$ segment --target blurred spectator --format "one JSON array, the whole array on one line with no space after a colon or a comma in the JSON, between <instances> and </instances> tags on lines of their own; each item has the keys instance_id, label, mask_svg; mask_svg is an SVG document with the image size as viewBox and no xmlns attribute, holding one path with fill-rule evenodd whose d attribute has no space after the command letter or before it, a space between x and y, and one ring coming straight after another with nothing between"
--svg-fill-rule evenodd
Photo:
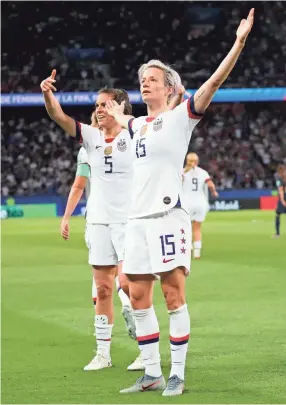
<instances>
[{"instance_id":1,"label":"blurred spectator","mask_svg":"<svg viewBox=\"0 0 286 405\"><path fill-rule=\"evenodd\" d=\"M38 92L41 80L48 76L53 68L57 69L58 89L62 91L81 91L97 89L105 84L130 89L135 88L137 81L137 70L140 64L152 58L158 58L170 63L180 72L185 86L191 88L199 86L213 72L232 45L240 19L246 17L251 6L248 2L149 2L147 8L145 2L56 2L54 7L48 2L11 2L2 3L2 92ZM285 42L286 30L286 5L281 1L253 3L256 9L255 24L239 62L224 86L231 87L284 86L286 74L285 66L286 48Z\"/></svg>"}]
</instances>

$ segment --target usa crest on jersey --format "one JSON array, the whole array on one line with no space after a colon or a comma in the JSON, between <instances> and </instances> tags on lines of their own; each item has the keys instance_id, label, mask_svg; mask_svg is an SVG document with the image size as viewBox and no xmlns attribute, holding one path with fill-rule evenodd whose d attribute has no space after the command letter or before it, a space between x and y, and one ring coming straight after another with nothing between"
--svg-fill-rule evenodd
<instances>
[{"instance_id":1,"label":"usa crest on jersey","mask_svg":"<svg viewBox=\"0 0 286 405\"><path fill-rule=\"evenodd\" d=\"M124 152L127 150L127 144L125 139L120 139L119 143L118 141L117 143L117 147L119 151Z\"/></svg>"},{"instance_id":2,"label":"usa crest on jersey","mask_svg":"<svg viewBox=\"0 0 286 405\"><path fill-rule=\"evenodd\" d=\"M162 129L163 119L161 118L159 118L155 120L153 124L153 129L154 131L158 131Z\"/></svg>"}]
</instances>

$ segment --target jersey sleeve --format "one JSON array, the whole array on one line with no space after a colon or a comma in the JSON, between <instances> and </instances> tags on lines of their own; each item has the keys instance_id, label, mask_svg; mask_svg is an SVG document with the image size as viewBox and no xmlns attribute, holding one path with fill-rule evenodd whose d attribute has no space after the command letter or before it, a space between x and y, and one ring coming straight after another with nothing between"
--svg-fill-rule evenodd
<instances>
[{"instance_id":1,"label":"jersey sleeve","mask_svg":"<svg viewBox=\"0 0 286 405\"><path fill-rule=\"evenodd\" d=\"M137 118L131 118L128 123L128 128L131 139L133 139L134 134L142 127L145 122L145 118L147 117L139 117Z\"/></svg>"},{"instance_id":2,"label":"jersey sleeve","mask_svg":"<svg viewBox=\"0 0 286 405\"><path fill-rule=\"evenodd\" d=\"M172 110L173 118L176 124L176 128L180 127L181 131L176 132L179 133L184 133L186 137L188 142L189 142L193 130L203 116L203 114L197 113L195 109L194 102L194 96L192 96Z\"/></svg>"},{"instance_id":3,"label":"jersey sleeve","mask_svg":"<svg viewBox=\"0 0 286 405\"><path fill-rule=\"evenodd\" d=\"M276 182L276 187L278 188L282 186L283 185L280 179L277 179Z\"/></svg>"},{"instance_id":4,"label":"jersey sleeve","mask_svg":"<svg viewBox=\"0 0 286 405\"><path fill-rule=\"evenodd\" d=\"M97 137L94 135L99 133L99 132L98 128L93 127L89 125L84 124L77 121L75 121L76 127L76 138L77 142L78 142L84 146L84 148L89 148L93 147L96 143L96 141Z\"/></svg>"},{"instance_id":5,"label":"jersey sleeve","mask_svg":"<svg viewBox=\"0 0 286 405\"><path fill-rule=\"evenodd\" d=\"M86 150L83 148L85 147L81 147L77 156L77 165L76 176L81 176L89 178L90 176L90 167L88 163L88 156Z\"/></svg>"},{"instance_id":6,"label":"jersey sleeve","mask_svg":"<svg viewBox=\"0 0 286 405\"><path fill-rule=\"evenodd\" d=\"M88 178L90 178L90 168L88 164L86 163L81 163L77 165L76 176L82 176Z\"/></svg>"},{"instance_id":7,"label":"jersey sleeve","mask_svg":"<svg viewBox=\"0 0 286 405\"><path fill-rule=\"evenodd\" d=\"M211 181L211 178L208 172L206 171L204 171L203 176L203 180L205 183L209 181L210 179Z\"/></svg>"}]
</instances>

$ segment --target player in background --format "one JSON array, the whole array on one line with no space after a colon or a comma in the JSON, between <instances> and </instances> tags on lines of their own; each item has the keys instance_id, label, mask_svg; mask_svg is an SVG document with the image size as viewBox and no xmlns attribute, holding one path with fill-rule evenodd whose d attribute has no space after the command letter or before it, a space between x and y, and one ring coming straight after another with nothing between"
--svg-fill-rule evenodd
<instances>
[{"instance_id":1,"label":"player in background","mask_svg":"<svg viewBox=\"0 0 286 405\"><path fill-rule=\"evenodd\" d=\"M276 184L276 186L278 190L278 200L276 209L275 224L275 233L274 237L279 237L280 235L280 218L281 214L286 214L286 166L284 165L279 165L277 169Z\"/></svg>"},{"instance_id":2,"label":"player in background","mask_svg":"<svg viewBox=\"0 0 286 405\"><path fill-rule=\"evenodd\" d=\"M93 274L97 288L97 295L95 329L97 345L96 355L84 369L89 370L97 370L112 366L110 351L111 339L114 317L113 296L114 280L118 270L121 288L128 294L128 279L121 271L124 247L125 225L127 221L130 202L133 171L130 149L131 140L128 132L124 129L111 117L106 113L106 101L115 99L119 102L126 101L125 112L131 113L131 107L127 92L117 89L103 89L99 91L95 107L98 128L78 122L64 113L59 103L53 93L56 89L54 85L55 81L56 70L53 70L51 76L41 82L41 87L44 97L46 109L50 117L71 136L81 143L87 153L87 162L90 167L90 193L87 204L86 217L86 241L89 248L89 263L93 269ZM138 357L136 369L145 369Z\"/></svg>"},{"instance_id":3,"label":"player in background","mask_svg":"<svg viewBox=\"0 0 286 405\"><path fill-rule=\"evenodd\" d=\"M186 158L186 163L183 176L183 189L185 193L187 201L189 214L192 222L193 240L193 256L195 259L199 259L201 255L202 243L202 238L201 223L204 221L209 210L209 202L208 189L214 198L218 198L218 194L216 188L207 171L206 171L198 166L199 160L197 153L189 153Z\"/></svg>"},{"instance_id":4,"label":"player in background","mask_svg":"<svg viewBox=\"0 0 286 405\"><path fill-rule=\"evenodd\" d=\"M180 77L173 69L159 61L153 60L141 66L138 73L142 98L147 106L148 116L136 118L124 115L124 104L119 105L113 100L107 101L107 110L122 127L128 128L133 139L134 167L134 176L131 207L126 232L126 241L123 270L128 276L131 302L135 317L137 338L145 366L145 375L138 379L134 385L120 392L124 393L143 392L150 390L163 390L163 397L183 394L186 357L190 332L190 319L185 297L185 276L189 273L191 256L191 224L183 191L182 180L182 166L188 147L192 131L201 118L217 90L227 78L234 66L245 44L246 39L252 27L254 18L254 9L250 10L247 20L242 20L236 32L237 37L233 47L215 72L199 89L195 94L172 111L168 111L168 102L177 91L180 85ZM159 349L159 326L153 305L154 276L160 274L161 285L170 317L170 344L172 365L167 385L162 374Z\"/></svg>"},{"instance_id":5,"label":"player in background","mask_svg":"<svg viewBox=\"0 0 286 405\"><path fill-rule=\"evenodd\" d=\"M61 234L64 239L68 240L70 235L69 222L72 215L82 196L84 189L86 193L86 199L87 201L90 193L90 167L88 163L87 153L83 147L81 147L78 153L77 160L77 167L76 176L69 195L64 215L61 222ZM129 298L125 293L120 286L118 275L115 278L116 289L122 305L122 313L130 337L135 340L136 336L135 325L133 319L131 306ZM96 317L96 312L97 290L94 277L92 277L92 298ZM95 110L91 116L91 127L98 127L96 117Z\"/></svg>"}]
</instances>

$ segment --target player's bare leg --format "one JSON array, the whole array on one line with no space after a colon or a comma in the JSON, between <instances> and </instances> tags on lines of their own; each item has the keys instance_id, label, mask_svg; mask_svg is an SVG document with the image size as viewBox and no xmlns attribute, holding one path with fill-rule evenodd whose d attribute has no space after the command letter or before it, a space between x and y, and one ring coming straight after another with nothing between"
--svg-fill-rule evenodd
<instances>
[{"instance_id":1,"label":"player's bare leg","mask_svg":"<svg viewBox=\"0 0 286 405\"><path fill-rule=\"evenodd\" d=\"M202 237L201 226L201 222L193 221L192 220L193 236L193 255L194 259L200 259L201 255L202 243Z\"/></svg>"},{"instance_id":2,"label":"player's bare leg","mask_svg":"<svg viewBox=\"0 0 286 405\"><path fill-rule=\"evenodd\" d=\"M97 370L112 366L110 353L111 337L114 319L113 302L113 296L114 280L116 273L116 266L93 266L93 273L97 289L97 295L95 323L95 332L97 343L97 350L96 355L88 365L83 369L86 371Z\"/></svg>"},{"instance_id":3,"label":"player's bare leg","mask_svg":"<svg viewBox=\"0 0 286 405\"><path fill-rule=\"evenodd\" d=\"M129 289L128 280L126 275L122 273L122 260L118 265L118 275L116 278L116 284L117 292L122 304L122 314L124 318L127 330L130 337L134 340L136 340L136 334L135 321L133 317L133 313L129 296Z\"/></svg>"},{"instance_id":4,"label":"player's bare leg","mask_svg":"<svg viewBox=\"0 0 286 405\"><path fill-rule=\"evenodd\" d=\"M92 299L94 307L95 314L96 316L96 308L97 294L97 290L95 280L93 275L92 280Z\"/></svg>"},{"instance_id":5,"label":"player's bare leg","mask_svg":"<svg viewBox=\"0 0 286 405\"><path fill-rule=\"evenodd\" d=\"M184 389L185 367L190 331L190 317L186 303L185 296L185 267L178 267L172 271L161 273L161 287L164 295L170 318L170 340L171 358L172 364L167 386L163 393L163 396L170 396L181 395Z\"/></svg>"},{"instance_id":6,"label":"player's bare leg","mask_svg":"<svg viewBox=\"0 0 286 405\"><path fill-rule=\"evenodd\" d=\"M129 297L130 292L129 291L129 281L127 275L122 273L122 261L118 265L118 282L120 290L119 289L118 296L120 293L125 296L124 301L122 299L122 314L125 320L125 322L129 335L132 339L137 340L135 322L133 311ZM145 370L145 366L144 366L142 357L140 352L138 356L127 368L128 371L134 371Z\"/></svg>"}]
</instances>

